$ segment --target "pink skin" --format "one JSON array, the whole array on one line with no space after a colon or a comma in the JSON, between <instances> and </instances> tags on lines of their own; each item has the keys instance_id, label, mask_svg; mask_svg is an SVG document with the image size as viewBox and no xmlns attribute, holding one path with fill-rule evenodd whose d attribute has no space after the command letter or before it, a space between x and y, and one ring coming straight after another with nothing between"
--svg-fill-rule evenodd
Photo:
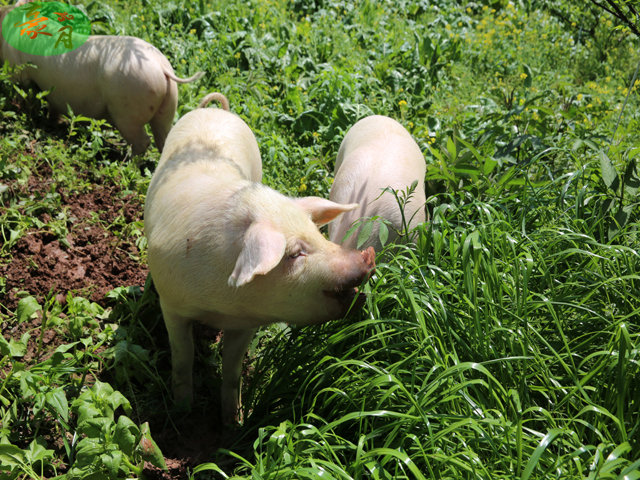
<instances>
[{"instance_id":1,"label":"pink skin","mask_svg":"<svg viewBox=\"0 0 640 480\"><path fill-rule=\"evenodd\" d=\"M259 183L262 175L259 149L251 130L239 117L221 109L199 108L182 117L168 135L166 146L148 190L145 209L145 232L149 243L148 260L150 272L158 292L172 351L174 399L179 402L192 400L192 375L193 355L192 322L198 321L224 330L222 416L225 424L240 420L240 376L244 355L257 327L278 321L299 325L310 325L342 318L350 308L360 308L365 300L356 289L369 278L375 266L375 251L371 248L362 252L345 248L329 241L319 232L318 227L355 208L357 204L343 205L317 197L289 198Z\"/></svg>"},{"instance_id":2,"label":"pink skin","mask_svg":"<svg viewBox=\"0 0 640 480\"><path fill-rule=\"evenodd\" d=\"M346 213L329 225L329 240L352 248L356 246L360 228L343 242L344 237L354 222L364 217L378 216L388 221L397 230L403 230L402 213L394 196L390 193L382 193L382 188L391 187L398 191L404 191L416 180L418 183L411 199L404 208L405 219L410 229L426 219L424 181L426 170L426 165L422 152L407 130L400 123L388 117L376 115L361 119L347 132L337 155L335 169L335 179L330 192L330 200L340 203L358 203L359 207ZM375 222L372 233L362 246L372 246L379 252L382 247L379 238L380 223ZM393 229L389 229L389 244L398 240L398 236Z\"/></svg>"},{"instance_id":3,"label":"pink skin","mask_svg":"<svg viewBox=\"0 0 640 480\"><path fill-rule=\"evenodd\" d=\"M203 76L202 71L186 80L176 77L168 60L158 49L138 38L122 36L92 36L81 46L67 53L51 56L30 55L12 48L0 34L0 65L7 59L13 66L32 62L37 68L26 67L15 80L25 84L34 83L42 90L52 90L46 97L52 113L67 114L67 106L71 107L74 114L106 120L118 130L127 143L132 145L133 155L143 154L149 146L151 141L145 130L145 124L150 124L158 150L162 152L166 138L172 126L178 100L177 83L191 82ZM0 23L6 14L15 7L10 6L0 8Z\"/></svg>"}]
</instances>

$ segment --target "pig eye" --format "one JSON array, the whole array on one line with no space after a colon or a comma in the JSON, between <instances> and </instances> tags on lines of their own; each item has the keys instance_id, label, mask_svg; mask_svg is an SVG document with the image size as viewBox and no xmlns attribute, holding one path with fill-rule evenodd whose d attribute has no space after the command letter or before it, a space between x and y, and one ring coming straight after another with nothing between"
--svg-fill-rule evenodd
<instances>
[{"instance_id":1,"label":"pig eye","mask_svg":"<svg viewBox=\"0 0 640 480\"><path fill-rule=\"evenodd\" d=\"M308 247L304 242L298 241L293 244L290 248L288 256L289 260L293 262L297 263L299 262L295 261L301 257L306 257L308 254Z\"/></svg>"},{"instance_id":2,"label":"pig eye","mask_svg":"<svg viewBox=\"0 0 640 480\"><path fill-rule=\"evenodd\" d=\"M303 248L299 246L295 248L294 248L290 254L289 253L289 258L292 259L297 259L297 258L306 256L307 254L304 248Z\"/></svg>"}]
</instances>

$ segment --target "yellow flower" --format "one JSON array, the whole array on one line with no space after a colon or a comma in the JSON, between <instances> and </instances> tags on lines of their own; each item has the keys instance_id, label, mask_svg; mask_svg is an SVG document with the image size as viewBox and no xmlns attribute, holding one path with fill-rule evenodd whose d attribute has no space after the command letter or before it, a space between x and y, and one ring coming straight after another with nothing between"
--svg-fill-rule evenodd
<instances>
[{"instance_id":1,"label":"yellow flower","mask_svg":"<svg viewBox=\"0 0 640 480\"><path fill-rule=\"evenodd\" d=\"M307 190L307 186L306 184L302 184L298 189L298 192L303 192Z\"/></svg>"},{"instance_id":2,"label":"yellow flower","mask_svg":"<svg viewBox=\"0 0 640 480\"><path fill-rule=\"evenodd\" d=\"M528 75L526 73L522 73L520 76L521 81L522 80L526 79Z\"/></svg>"},{"instance_id":3,"label":"yellow flower","mask_svg":"<svg viewBox=\"0 0 640 480\"><path fill-rule=\"evenodd\" d=\"M140 17L142 21L145 21L144 15L140 15L142 16Z\"/></svg>"},{"instance_id":4,"label":"yellow flower","mask_svg":"<svg viewBox=\"0 0 640 480\"><path fill-rule=\"evenodd\" d=\"M204 50L203 49L199 49L199 53L202 53L200 54L204 53Z\"/></svg>"},{"instance_id":5,"label":"yellow flower","mask_svg":"<svg viewBox=\"0 0 640 480\"><path fill-rule=\"evenodd\" d=\"M407 104L407 102L403 100L402 100L397 104L400 106L408 105Z\"/></svg>"},{"instance_id":6,"label":"yellow flower","mask_svg":"<svg viewBox=\"0 0 640 480\"><path fill-rule=\"evenodd\" d=\"M181 58L181 63L186 64L186 60L183 58L182 60Z\"/></svg>"},{"instance_id":7,"label":"yellow flower","mask_svg":"<svg viewBox=\"0 0 640 480\"><path fill-rule=\"evenodd\" d=\"M238 52L233 56L237 59L239 59L241 56L240 52Z\"/></svg>"},{"instance_id":8,"label":"yellow flower","mask_svg":"<svg viewBox=\"0 0 640 480\"><path fill-rule=\"evenodd\" d=\"M411 128L413 128L414 125L413 122L409 121L411 122L408 122L408 126Z\"/></svg>"},{"instance_id":9,"label":"yellow flower","mask_svg":"<svg viewBox=\"0 0 640 480\"><path fill-rule=\"evenodd\" d=\"M582 100L583 96L582 94L578 94L576 98L579 103Z\"/></svg>"}]
</instances>

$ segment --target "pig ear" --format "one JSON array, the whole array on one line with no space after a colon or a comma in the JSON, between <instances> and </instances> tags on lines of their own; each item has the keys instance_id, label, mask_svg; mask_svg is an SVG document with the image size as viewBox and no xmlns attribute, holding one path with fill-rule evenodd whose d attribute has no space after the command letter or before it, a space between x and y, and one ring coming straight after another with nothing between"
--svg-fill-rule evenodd
<instances>
[{"instance_id":1,"label":"pig ear","mask_svg":"<svg viewBox=\"0 0 640 480\"><path fill-rule=\"evenodd\" d=\"M230 286L239 287L251 281L257 275L264 275L271 271L280 261L284 255L286 246L286 240L284 234L263 223L255 222L249 228L245 234L243 248L238 258L233 272L227 281Z\"/></svg>"},{"instance_id":2,"label":"pig ear","mask_svg":"<svg viewBox=\"0 0 640 480\"><path fill-rule=\"evenodd\" d=\"M295 199L294 202L303 210L311 215L311 220L319 227L332 221L340 214L356 209L359 205L357 204L340 204L318 197L310 196Z\"/></svg>"}]
</instances>

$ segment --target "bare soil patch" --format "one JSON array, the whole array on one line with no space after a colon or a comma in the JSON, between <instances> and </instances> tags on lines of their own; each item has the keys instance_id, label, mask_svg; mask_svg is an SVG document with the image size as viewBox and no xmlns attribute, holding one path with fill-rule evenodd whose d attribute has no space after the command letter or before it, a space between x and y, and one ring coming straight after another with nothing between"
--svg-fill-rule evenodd
<instances>
[{"instance_id":1,"label":"bare soil patch","mask_svg":"<svg viewBox=\"0 0 640 480\"><path fill-rule=\"evenodd\" d=\"M72 193L62 190L57 192L61 197L62 205L68 208L68 216L75 220L65 239L69 246L64 245L53 232L33 230L27 232L12 249L10 261L0 266L0 274L6 278L7 295L2 303L9 310L14 310L19 300L16 294L24 290L40 300L51 291L55 291L59 301L63 301L68 291L72 291L104 306L106 302L105 294L117 286L144 285L148 270L136 260L139 253L133 239L119 239L110 228L115 220L121 214L128 223L142 219L142 205L138 197L123 195L120 187L116 185L103 185L95 184L90 192ZM50 168L46 166L29 179L29 183L20 189L25 193L34 194L49 191L52 180ZM51 220L48 213L43 213L38 217L44 224Z\"/></svg>"}]
</instances>

